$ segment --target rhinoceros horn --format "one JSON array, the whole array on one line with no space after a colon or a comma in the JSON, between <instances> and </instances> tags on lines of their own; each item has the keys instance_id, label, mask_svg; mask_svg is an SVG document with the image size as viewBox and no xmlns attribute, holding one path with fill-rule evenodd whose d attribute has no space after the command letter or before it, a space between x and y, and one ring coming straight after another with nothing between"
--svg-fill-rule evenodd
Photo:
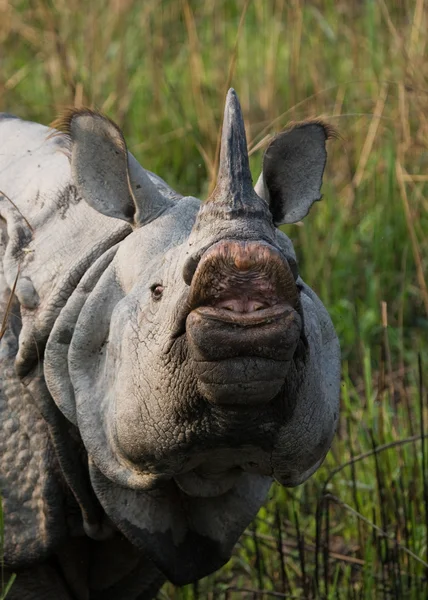
<instances>
[{"instance_id":1,"label":"rhinoceros horn","mask_svg":"<svg viewBox=\"0 0 428 600\"><path fill-rule=\"evenodd\" d=\"M247 198L255 195L253 190L252 179L249 164L245 130L241 107L235 91L231 88L227 95L225 106L221 144L219 168L216 187L212 194L207 201L221 207L233 217L236 213L241 214L247 202Z\"/></svg>"},{"instance_id":2,"label":"rhinoceros horn","mask_svg":"<svg viewBox=\"0 0 428 600\"><path fill-rule=\"evenodd\" d=\"M244 123L241 107L235 89L229 89L225 105L220 154L219 168L216 187L205 203L204 213L214 213L218 216L230 219L246 216L255 212L261 217L270 217L267 203L254 192L249 162Z\"/></svg>"}]
</instances>

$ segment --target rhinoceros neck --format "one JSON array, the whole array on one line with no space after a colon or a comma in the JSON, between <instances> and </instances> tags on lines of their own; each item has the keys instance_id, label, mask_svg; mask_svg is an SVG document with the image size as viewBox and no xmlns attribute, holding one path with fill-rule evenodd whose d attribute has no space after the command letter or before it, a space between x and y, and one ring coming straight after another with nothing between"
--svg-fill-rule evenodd
<instances>
[{"instance_id":1,"label":"rhinoceros neck","mask_svg":"<svg viewBox=\"0 0 428 600\"><path fill-rule=\"evenodd\" d=\"M37 306L29 309L22 305L21 312L23 328L20 338L20 345L16 360L17 373L21 376L26 375L42 357L47 340L59 315L81 280L94 264L104 256L129 234L130 228L125 224L121 224L106 231L102 237L93 239L92 243L87 242L79 251L59 253L52 257L52 261L39 270L38 265L41 261L37 260L38 244L35 242L34 257L34 264L28 263L23 273L34 286L39 300ZM49 273L56 273L51 279L45 276ZM79 233L75 232L78 238Z\"/></svg>"}]
</instances>

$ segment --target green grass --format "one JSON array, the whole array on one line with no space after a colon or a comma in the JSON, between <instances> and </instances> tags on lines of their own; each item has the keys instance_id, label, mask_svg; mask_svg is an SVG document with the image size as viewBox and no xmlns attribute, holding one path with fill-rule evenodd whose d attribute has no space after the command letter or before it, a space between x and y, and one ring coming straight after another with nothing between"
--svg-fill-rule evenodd
<instances>
[{"instance_id":1,"label":"green grass","mask_svg":"<svg viewBox=\"0 0 428 600\"><path fill-rule=\"evenodd\" d=\"M325 464L309 482L292 491L273 486L269 503L241 539L231 562L214 576L180 590L165 586L158 598L391 598L426 598L428 594L427 565L428 500L426 444L421 442L428 418L426 385L428 358L428 294L424 278L428 261L428 57L427 45L428 7L420 0L350 2L265 0L235 1L220 0L144 1L24 0L0 4L0 108L48 124L63 106L82 103L105 111L122 126L130 148L144 166L158 173L181 192L205 197L215 178L217 143L225 93L229 83L237 90L244 110L254 176L258 175L265 138L291 121L321 115L338 129L342 139L330 142L323 198L303 224L286 227L287 234L293 239L305 280L316 290L328 308L339 335L343 352L342 406L339 431Z\"/></svg>"}]
</instances>

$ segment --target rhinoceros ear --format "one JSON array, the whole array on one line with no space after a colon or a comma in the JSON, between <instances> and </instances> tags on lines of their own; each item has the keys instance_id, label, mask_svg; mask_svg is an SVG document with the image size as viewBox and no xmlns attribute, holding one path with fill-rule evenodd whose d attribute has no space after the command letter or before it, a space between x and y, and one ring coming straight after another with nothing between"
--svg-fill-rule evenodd
<instances>
[{"instance_id":1,"label":"rhinoceros ear","mask_svg":"<svg viewBox=\"0 0 428 600\"><path fill-rule=\"evenodd\" d=\"M169 205L169 201L159 192L144 170L128 152L122 132L116 124L105 116L85 108L86 109L70 109L51 125L61 131L68 137L72 175L78 192L90 206L102 214L127 221L134 225L145 224L160 214ZM130 169L130 159L132 164L132 169Z\"/></svg>"},{"instance_id":2,"label":"rhinoceros ear","mask_svg":"<svg viewBox=\"0 0 428 600\"><path fill-rule=\"evenodd\" d=\"M295 223L307 215L313 203L321 198L321 192L322 178L327 156L325 145L327 139L336 135L333 129L320 121L310 121L297 124L276 136L268 147L264 155L262 172L255 186L256 193L268 202L275 224Z\"/></svg>"}]
</instances>

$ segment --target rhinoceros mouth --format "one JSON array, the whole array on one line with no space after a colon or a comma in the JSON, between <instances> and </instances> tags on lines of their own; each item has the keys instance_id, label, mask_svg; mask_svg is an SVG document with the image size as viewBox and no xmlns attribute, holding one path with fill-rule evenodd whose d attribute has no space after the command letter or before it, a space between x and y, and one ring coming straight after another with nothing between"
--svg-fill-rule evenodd
<instances>
[{"instance_id":1,"label":"rhinoceros mouth","mask_svg":"<svg viewBox=\"0 0 428 600\"><path fill-rule=\"evenodd\" d=\"M242 474L242 469L235 468L227 471L213 474L203 473L194 470L175 476L174 481L183 493L188 496L205 498L221 496L226 493L234 487L237 481Z\"/></svg>"},{"instance_id":2,"label":"rhinoceros mouth","mask_svg":"<svg viewBox=\"0 0 428 600\"><path fill-rule=\"evenodd\" d=\"M208 320L221 321L222 323L234 325L240 327L255 327L267 325L280 318L289 316L290 312L290 308L287 304L283 303L270 306L261 306L253 310L245 311L234 310L233 308L228 308L228 306L234 306L243 301L239 298L233 298L224 299L222 302L229 303L224 307L221 303L205 306L200 306L193 311L201 317ZM251 302L255 304L258 301L245 299L244 302Z\"/></svg>"},{"instance_id":3,"label":"rhinoceros mouth","mask_svg":"<svg viewBox=\"0 0 428 600\"><path fill-rule=\"evenodd\" d=\"M273 448L272 443L263 449L245 444L239 448L226 447L220 448L213 448L207 451L198 453L190 458L182 471L174 475L174 480L179 489L188 496L204 498L217 497L226 493L236 486L241 477L249 473L266 476L272 476L272 467L270 459Z\"/></svg>"}]
</instances>

